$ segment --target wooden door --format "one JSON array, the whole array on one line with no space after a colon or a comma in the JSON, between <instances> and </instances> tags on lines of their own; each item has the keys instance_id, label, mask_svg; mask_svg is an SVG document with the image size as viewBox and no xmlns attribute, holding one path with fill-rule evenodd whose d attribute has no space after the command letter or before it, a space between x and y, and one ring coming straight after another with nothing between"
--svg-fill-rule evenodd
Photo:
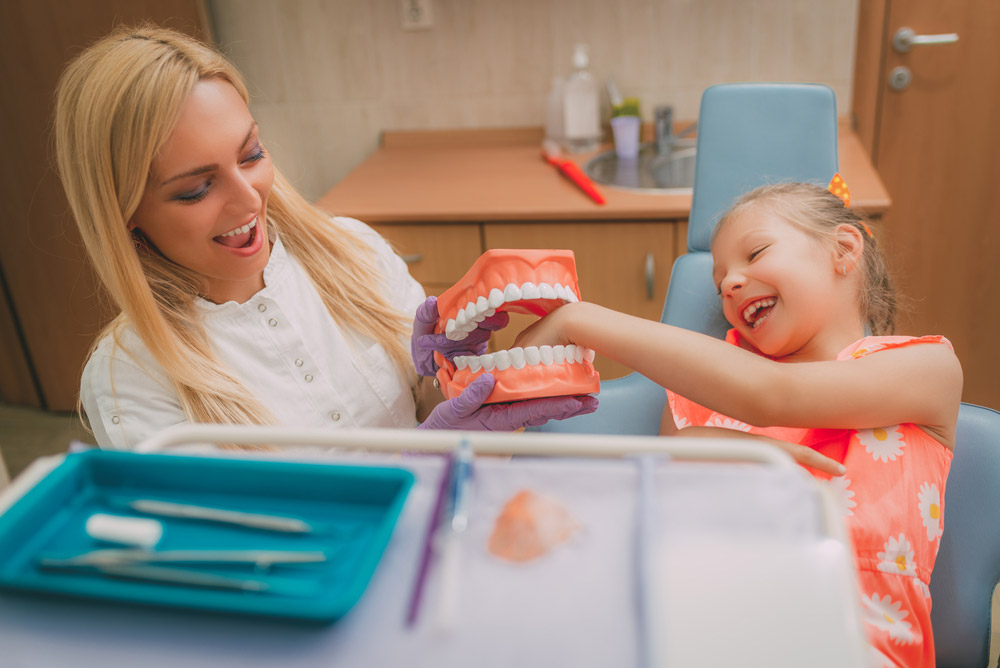
<instances>
[{"instance_id":1,"label":"wooden door","mask_svg":"<svg viewBox=\"0 0 1000 668\"><path fill-rule=\"evenodd\" d=\"M659 320L673 263L677 256L678 228L685 227L679 222L602 222L592 223L489 223L484 226L485 248L535 248L570 249L574 251L581 294L584 300L647 319ZM529 316L514 315L510 326L494 335L490 344L499 349L510 348L517 333L535 319ZM594 364L603 379L622 377L632 370L610 359L598 356Z\"/></svg>"},{"instance_id":2,"label":"wooden door","mask_svg":"<svg viewBox=\"0 0 1000 668\"><path fill-rule=\"evenodd\" d=\"M53 92L66 61L117 25L146 19L205 38L209 37L207 20L201 0L89 0L84 2L53 0L4 0L0 5L0 126L3 130L4 159L0 163L0 200L4 203L0 223L0 329L0 402L66 411L74 410L86 351L110 311L101 308L96 281L85 259L85 254L53 165L54 159L50 151Z\"/></svg>"},{"instance_id":3,"label":"wooden door","mask_svg":"<svg viewBox=\"0 0 1000 668\"><path fill-rule=\"evenodd\" d=\"M942 1L937 0L862 0L859 6L854 104L858 133L871 151L872 159L892 198L892 206L885 218L884 235L901 292L911 300L910 311L901 318L899 332L905 334L942 333L952 341L965 370L964 400L1000 409L1000 194L1000 124L996 119L1000 103L1000 2L989 0ZM919 35L958 33L957 43L914 46L905 54L892 47L893 34L906 26ZM894 68L907 67L913 78L904 90L894 90L889 81Z\"/></svg>"}]
</instances>

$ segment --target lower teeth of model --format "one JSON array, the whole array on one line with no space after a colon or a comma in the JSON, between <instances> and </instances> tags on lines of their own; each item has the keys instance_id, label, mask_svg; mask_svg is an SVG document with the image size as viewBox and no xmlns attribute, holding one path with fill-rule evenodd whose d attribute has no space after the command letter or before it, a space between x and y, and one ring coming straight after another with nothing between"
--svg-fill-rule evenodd
<instances>
[{"instance_id":1,"label":"lower teeth of model","mask_svg":"<svg viewBox=\"0 0 1000 668\"><path fill-rule=\"evenodd\" d=\"M521 348L519 347L479 356L468 355L455 357L453 361L458 370L468 369L473 372L498 370L502 371L511 367L519 369L540 364L548 365L555 364L593 362L595 355L594 350L571 344L564 346L547 346Z\"/></svg>"}]
</instances>

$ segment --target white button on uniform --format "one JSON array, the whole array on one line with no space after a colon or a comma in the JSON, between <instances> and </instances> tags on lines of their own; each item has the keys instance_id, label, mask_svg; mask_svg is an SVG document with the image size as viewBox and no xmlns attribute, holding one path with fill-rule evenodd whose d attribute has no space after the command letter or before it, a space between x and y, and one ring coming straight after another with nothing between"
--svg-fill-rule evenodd
<instances>
[{"instance_id":1,"label":"white button on uniform","mask_svg":"<svg viewBox=\"0 0 1000 668\"><path fill-rule=\"evenodd\" d=\"M313 379L313 375L311 374L306 374L304 377L305 381L307 382L311 382Z\"/></svg>"},{"instance_id":2,"label":"white button on uniform","mask_svg":"<svg viewBox=\"0 0 1000 668\"><path fill-rule=\"evenodd\" d=\"M339 421L341 417L340 413L336 411L333 411L330 415L331 420L335 422Z\"/></svg>"},{"instance_id":3,"label":"white button on uniform","mask_svg":"<svg viewBox=\"0 0 1000 668\"><path fill-rule=\"evenodd\" d=\"M271 318L270 320L269 318L268 324L272 327L276 327L278 323L277 324L277 320L273 318Z\"/></svg>"},{"instance_id":4,"label":"white button on uniform","mask_svg":"<svg viewBox=\"0 0 1000 668\"><path fill-rule=\"evenodd\" d=\"M267 309L266 305L264 304L259 304L258 306L258 310L261 312L265 312Z\"/></svg>"},{"instance_id":5,"label":"white button on uniform","mask_svg":"<svg viewBox=\"0 0 1000 668\"><path fill-rule=\"evenodd\" d=\"M303 367L304 361L300 358L294 361L295 366L299 367Z\"/></svg>"},{"instance_id":6,"label":"white button on uniform","mask_svg":"<svg viewBox=\"0 0 1000 668\"><path fill-rule=\"evenodd\" d=\"M120 419L118 415L114 415L111 419L112 423L116 425L120 423Z\"/></svg>"}]
</instances>

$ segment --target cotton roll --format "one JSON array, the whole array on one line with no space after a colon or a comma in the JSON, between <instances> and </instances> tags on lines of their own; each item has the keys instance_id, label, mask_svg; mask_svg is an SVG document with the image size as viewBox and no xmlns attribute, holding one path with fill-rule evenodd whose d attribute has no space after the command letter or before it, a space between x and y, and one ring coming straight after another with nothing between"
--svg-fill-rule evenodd
<instances>
[{"instance_id":1,"label":"cotton roll","mask_svg":"<svg viewBox=\"0 0 1000 668\"><path fill-rule=\"evenodd\" d=\"M163 535L163 526L160 521L149 518L130 517L113 515L101 513L95 513L87 519L85 527L86 533L94 539L121 544L150 548L156 545Z\"/></svg>"}]
</instances>

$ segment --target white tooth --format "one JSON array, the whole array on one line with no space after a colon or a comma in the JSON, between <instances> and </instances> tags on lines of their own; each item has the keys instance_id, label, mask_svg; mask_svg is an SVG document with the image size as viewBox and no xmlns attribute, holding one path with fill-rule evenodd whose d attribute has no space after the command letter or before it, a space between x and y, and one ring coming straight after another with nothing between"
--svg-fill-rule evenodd
<instances>
[{"instance_id":1,"label":"white tooth","mask_svg":"<svg viewBox=\"0 0 1000 668\"><path fill-rule=\"evenodd\" d=\"M484 313L490 309L487 298L482 296L479 296L476 301L476 312L480 314L486 314Z\"/></svg>"},{"instance_id":2,"label":"white tooth","mask_svg":"<svg viewBox=\"0 0 1000 668\"><path fill-rule=\"evenodd\" d=\"M504 294L504 298L505 302L509 302L518 301L522 298L521 293L521 289L512 282L505 287Z\"/></svg>"},{"instance_id":3,"label":"white tooth","mask_svg":"<svg viewBox=\"0 0 1000 668\"><path fill-rule=\"evenodd\" d=\"M575 362L579 364L583 362L584 356L584 348L581 346L576 346L574 354L574 358Z\"/></svg>"},{"instance_id":4,"label":"white tooth","mask_svg":"<svg viewBox=\"0 0 1000 668\"><path fill-rule=\"evenodd\" d=\"M495 353L496 368L499 372L505 370L511 366L512 362L510 351L506 350L502 350Z\"/></svg>"},{"instance_id":5,"label":"white tooth","mask_svg":"<svg viewBox=\"0 0 1000 668\"><path fill-rule=\"evenodd\" d=\"M490 308L483 314L487 317L490 317L496 313L496 309L494 308Z\"/></svg>"},{"instance_id":6,"label":"white tooth","mask_svg":"<svg viewBox=\"0 0 1000 668\"><path fill-rule=\"evenodd\" d=\"M554 360L553 348L549 345L543 345L538 348L542 364L551 365Z\"/></svg>"},{"instance_id":7,"label":"white tooth","mask_svg":"<svg viewBox=\"0 0 1000 668\"><path fill-rule=\"evenodd\" d=\"M450 334L446 334L446 338L453 341L459 341L463 340L469 336L467 332L460 330L456 330Z\"/></svg>"},{"instance_id":8,"label":"white tooth","mask_svg":"<svg viewBox=\"0 0 1000 668\"><path fill-rule=\"evenodd\" d=\"M595 360L596 354L595 350L587 348L584 348L584 354L583 356L586 361L591 363Z\"/></svg>"},{"instance_id":9,"label":"white tooth","mask_svg":"<svg viewBox=\"0 0 1000 668\"><path fill-rule=\"evenodd\" d=\"M579 301L578 297L575 294L572 289L567 288L567 292L566 301L570 303L575 303Z\"/></svg>"},{"instance_id":10,"label":"white tooth","mask_svg":"<svg viewBox=\"0 0 1000 668\"><path fill-rule=\"evenodd\" d=\"M455 318L456 328L462 330L468 321L464 310L460 309L457 313Z\"/></svg>"},{"instance_id":11,"label":"white tooth","mask_svg":"<svg viewBox=\"0 0 1000 668\"><path fill-rule=\"evenodd\" d=\"M454 340L453 335L456 331L457 325L456 321L453 319L449 319L447 322L445 331L446 335L450 340Z\"/></svg>"},{"instance_id":12,"label":"white tooth","mask_svg":"<svg viewBox=\"0 0 1000 668\"><path fill-rule=\"evenodd\" d=\"M500 306L504 303L504 292L494 287L490 292L488 300L489 307L494 309Z\"/></svg>"},{"instance_id":13,"label":"white tooth","mask_svg":"<svg viewBox=\"0 0 1000 668\"><path fill-rule=\"evenodd\" d=\"M496 359L495 354L489 354L478 357L482 363L482 367L484 371L488 372L492 372L496 366Z\"/></svg>"},{"instance_id":14,"label":"white tooth","mask_svg":"<svg viewBox=\"0 0 1000 668\"><path fill-rule=\"evenodd\" d=\"M468 365L468 356L458 356L453 359L456 366L456 369L459 370L465 369Z\"/></svg>"},{"instance_id":15,"label":"white tooth","mask_svg":"<svg viewBox=\"0 0 1000 668\"><path fill-rule=\"evenodd\" d=\"M569 288L558 283L554 287L558 298L568 301L570 292Z\"/></svg>"},{"instance_id":16,"label":"white tooth","mask_svg":"<svg viewBox=\"0 0 1000 668\"><path fill-rule=\"evenodd\" d=\"M546 299L556 299L557 295L555 289L550 284L544 283L540 283L538 286L541 294L541 298Z\"/></svg>"},{"instance_id":17,"label":"white tooth","mask_svg":"<svg viewBox=\"0 0 1000 668\"><path fill-rule=\"evenodd\" d=\"M571 364L575 362L576 345L570 344L565 346L565 361L567 364Z\"/></svg>"},{"instance_id":18,"label":"white tooth","mask_svg":"<svg viewBox=\"0 0 1000 668\"><path fill-rule=\"evenodd\" d=\"M524 349L520 347L510 348L509 353L512 365L516 369L521 369L525 367L526 363L526 358Z\"/></svg>"},{"instance_id":19,"label":"white tooth","mask_svg":"<svg viewBox=\"0 0 1000 668\"><path fill-rule=\"evenodd\" d=\"M525 347L524 350L525 358L528 365L534 366L540 364L541 358L539 348L535 346Z\"/></svg>"},{"instance_id":20,"label":"white tooth","mask_svg":"<svg viewBox=\"0 0 1000 668\"><path fill-rule=\"evenodd\" d=\"M488 317L486 313L484 312L485 313L481 313L477 314L473 320L476 323L480 323Z\"/></svg>"},{"instance_id":21,"label":"white tooth","mask_svg":"<svg viewBox=\"0 0 1000 668\"><path fill-rule=\"evenodd\" d=\"M464 310L467 322L473 322L477 314L476 306L475 302L471 301L467 304Z\"/></svg>"},{"instance_id":22,"label":"white tooth","mask_svg":"<svg viewBox=\"0 0 1000 668\"><path fill-rule=\"evenodd\" d=\"M541 298L541 293L538 287L533 282L525 282L521 287L522 298L526 300L537 299Z\"/></svg>"},{"instance_id":23,"label":"white tooth","mask_svg":"<svg viewBox=\"0 0 1000 668\"><path fill-rule=\"evenodd\" d=\"M470 371L474 373L479 372L482 367L482 361L479 357L473 356L468 356L468 366Z\"/></svg>"},{"instance_id":24,"label":"white tooth","mask_svg":"<svg viewBox=\"0 0 1000 668\"><path fill-rule=\"evenodd\" d=\"M466 324L460 327L460 331L467 332L465 333L470 333L478 328L478 323L474 320L469 320Z\"/></svg>"},{"instance_id":25,"label":"white tooth","mask_svg":"<svg viewBox=\"0 0 1000 668\"><path fill-rule=\"evenodd\" d=\"M553 360L555 364L563 364L566 359L566 350L565 346L557 345L552 348Z\"/></svg>"}]
</instances>

